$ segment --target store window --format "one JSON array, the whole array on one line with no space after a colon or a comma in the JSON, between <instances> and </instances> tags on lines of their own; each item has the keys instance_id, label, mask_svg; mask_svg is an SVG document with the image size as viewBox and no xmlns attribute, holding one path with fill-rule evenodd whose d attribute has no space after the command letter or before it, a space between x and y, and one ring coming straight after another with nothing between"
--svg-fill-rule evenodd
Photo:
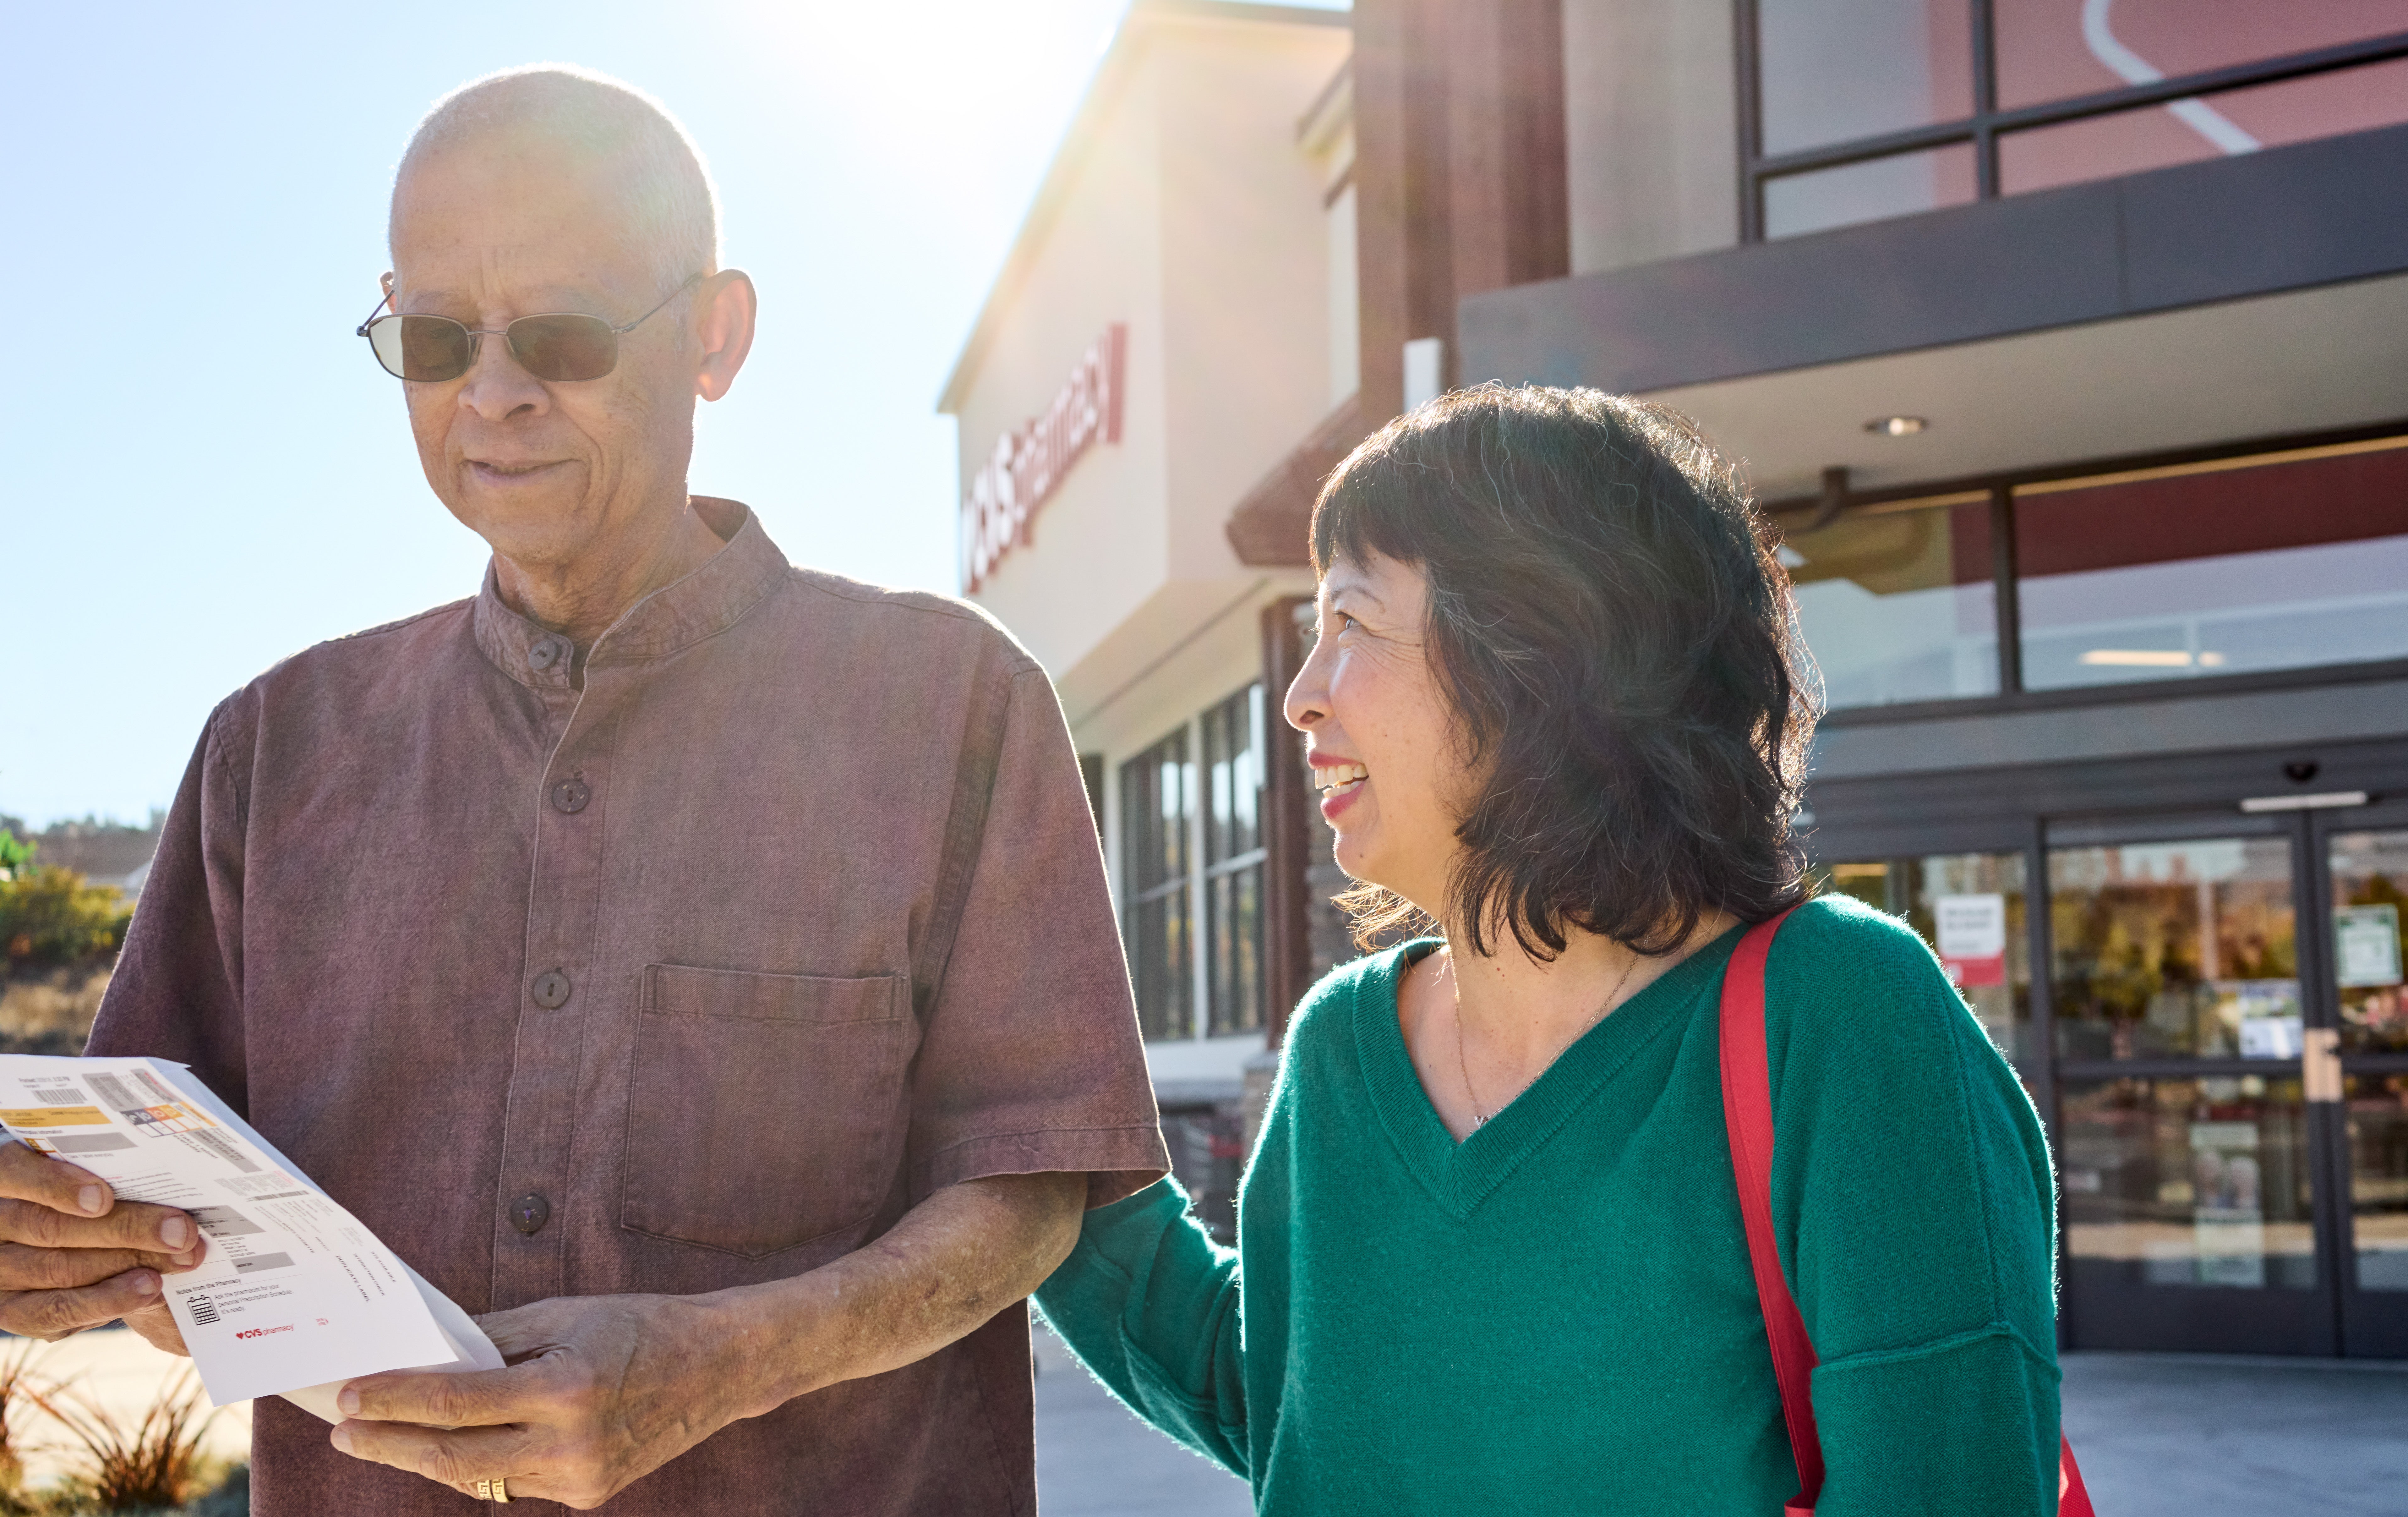
<instances>
[{"instance_id":1,"label":"store window","mask_svg":"<svg viewBox=\"0 0 2408 1517\"><path fill-rule=\"evenodd\" d=\"M1968 852L1831 864L1815 869L1815 884L1820 891L1849 894L1908 923L1932 948L1992 1042L2020 1066L2034 1052L2029 1046L2030 975L2025 857L2021 852Z\"/></svg>"},{"instance_id":2,"label":"store window","mask_svg":"<svg viewBox=\"0 0 2408 1517\"><path fill-rule=\"evenodd\" d=\"M1903 153L1770 179L1763 190L1766 236L1780 238L1968 203L1975 198L1974 156L1970 146L1958 144L1925 151Z\"/></svg>"},{"instance_id":3,"label":"store window","mask_svg":"<svg viewBox=\"0 0 2408 1517\"><path fill-rule=\"evenodd\" d=\"M2061 1094L2061 1193L2067 1251L2077 1274L2136 1285L2309 1290L2317 1284L2304 1101L2298 1078L2243 1075L2214 1078L2125 1079L2067 1084Z\"/></svg>"},{"instance_id":4,"label":"store window","mask_svg":"<svg viewBox=\"0 0 2408 1517\"><path fill-rule=\"evenodd\" d=\"M1756 0L1760 57L1760 91L1764 151L1778 154L1951 121L1972 113L1973 59L1967 0Z\"/></svg>"},{"instance_id":5,"label":"store window","mask_svg":"<svg viewBox=\"0 0 2408 1517\"><path fill-rule=\"evenodd\" d=\"M1829 708L1998 694L2000 688L1995 587L1992 573L1987 494L1945 498L1946 504L1911 502L1853 510L1824 527L1792 526L1779 553L1794 588L1800 629L1820 670Z\"/></svg>"},{"instance_id":6,"label":"store window","mask_svg":"<svg viewBox=\"0 0 2408 1517\"><path fill-rule=\"evenodd\" d=\"M2298 1059L2301 1052L2302 1021L2290 843L2270 830L2266 835L2051 848L2049 858L2053 937L2052 989L2060 1053L2069 1059L2234 1058Z\"/></svg>"},{"instance_id":7,"label":"store window","mask_svg":"<svg viewBox=\"0 0 2408 1517\"><path fill-rule=\"evenodd\" d=\"M2350 1185L2353 1241L2358 1287L2369 1291L2408 1292L2408 1073L2350 1075L2344 1085L2351 1167Z\"/></svg>"},{"instance_id":8,"label":"store window","mask_svg":"<svg viewBox=\"0 0 2408 1517\"><path fill-rule=\"evenodd\" d=\"M2264 460L2239 460L2019 486L2014 491L2024 685L2038 690L2408 657L2408 439L2389 438Z\"/></svg>"},{"instance_id":9,"label":"store window","mask_svg":"<svg viewBox=\"0 0 2408 1517\"><path fill-rule=\"evenodd\" d=\"M2155 106L2007 134L2000 143L2000 193L2014 194L2392 125L2408 120L2408 60L2209 94L2170 107Z\"/></svg>"},{"instance_id":10,"label":"store window","mask_svg":"<svg viewBox=\"0 0 2408 1517\"><path fill-rule=\"evenodd\" d=\"M2408 0L2345 0L2342 3L2269 4L2264 0L1993 0L1999 106L2008 109L2108 91L2137 82L2136 72L2173 79L2408 31Z\"/></svg>"},{"instance_id":11,"label":"store window","mask_svg":"<svg viewBox=\"0 0 2408 1517\"><path fill-rule=\"evenodd\" d=\"M1194 1030L1193 902L1191 870L1196 780L1183 726L1122 766L1120 782L1125 902L1125 935L1141 1027L1148 1039L1192 1037Z\"/></svg>"},{"instance_id":12,"label":"store window","mask_svg":"<svg viewBox=\"0 0 2408 1517\"><path fill-rule=\"evenodd\" d=\"M2408 917L2408 831L2359 831L2334 835L2329 844L2335 971L2344 1050L2350 1053L2408 1053L2408 990L2403 990L2403 957L2408 957L2408 940L2403 940L2403 917Z\"/></svg>"},{"instance_id":13,"label":"store window","mask_svg":"<svg viewBox=\"0 0 2408 1517\"><path fill-rule=\"evenodd\" d=\"M1265 1024L1266 988L1263 955L1266 850L1262 821L1265 745L1263 687L1257 682L1207 711L1201 719L1207 801L1203 874L1206 903L1209 1032L1215 1036L1260 1030Z\"/></svg>"},{"instance_id":14,"label":"store window","mask_svg":"<svg viewBox=\"0 0 2408 1517\"><path fill-rule=\"evenodd\" d=\"M1741 0L1741 25L1754 27L1754 110L1742 101L1742 241L1794 235L2004 193L2009 194L2408 122L2408 0L2279 6L2259 0ZM2162 85L2197 79L2200 93L2168 100Z\"/></svg>"}]
</instances>

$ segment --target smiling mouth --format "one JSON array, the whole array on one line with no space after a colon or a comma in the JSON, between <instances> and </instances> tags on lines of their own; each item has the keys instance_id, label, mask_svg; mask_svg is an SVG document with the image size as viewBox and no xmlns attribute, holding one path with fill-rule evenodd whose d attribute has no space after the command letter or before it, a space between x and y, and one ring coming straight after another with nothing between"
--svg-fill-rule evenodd
<instances>
[{"instance_id":1,"label":"smiling mouth","mask_svg":"<svg viewBox=\"0 0 2408 1517\"><path fill-rule=\"evenodd\" d=\"M525 478L557 466L557 461L538 462L522 464L503 464L488 461L472 459L467 461L480 476L505 480Z\"/></svg>"},{"instance_id":2,"label":"smiling mouth","mask_svg":"<svg viewBox=\"0 0 2408 1517\"><path fill-rule=\"evenodd\" d=\"M1312 769L1312 781L1325 799L1334 798L1351 794L1368 780L1368 767L1357 763L1342 763L1332 766L1315 766Z\"/></svg>"}]
</instances>

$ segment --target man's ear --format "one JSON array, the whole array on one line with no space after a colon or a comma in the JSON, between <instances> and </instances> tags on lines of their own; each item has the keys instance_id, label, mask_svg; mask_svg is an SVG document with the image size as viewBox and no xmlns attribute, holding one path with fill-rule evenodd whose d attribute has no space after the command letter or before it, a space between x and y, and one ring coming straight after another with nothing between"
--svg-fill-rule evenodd
<instances>
[{"instance_id":1,"label":"man's ear","mask_svg":"<svg viewBox=\"0 0 2408 1517\"><path fill-rule=\"evenodd\" d=\"M703 352L695 381L695 393L705 401L715 401L728 393L748 354L754 336L758 296L750 277L740 270L727 269L712 276L697 290L697 323Z\"/></svg>"}]
</instances>

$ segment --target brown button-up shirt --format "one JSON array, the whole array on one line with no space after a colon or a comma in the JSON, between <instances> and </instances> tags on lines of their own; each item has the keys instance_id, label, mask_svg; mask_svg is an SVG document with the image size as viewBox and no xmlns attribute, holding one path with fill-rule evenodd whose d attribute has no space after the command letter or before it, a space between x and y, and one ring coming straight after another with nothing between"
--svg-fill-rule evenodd
<instances>
[{"instance_id":1,"label":"brown button-up shirt","mask_svg":"<svg viewBox=\"0 0 2408 1517\"><path fill-rule=\"evenodd\" d=\"M861 1246L937 1188L985 1175L1086 1170L1092 1205L1127 1195L1167 1168L1090 812L1056 700L1042 669L976 608L792 568L743 507L696 500L728 546L702 568L631 608L578 665L566 642L508 608L489 578L478 597L312 649L274 667L215 710L179 791L90 1050L184 1061L405 1258L473 1313L565 1295L706 1292L800 1274ZM918 1365L824 1390L725 1429L618 1496L613 1513L1030 1513L1034 1492L1027 1318L1019 1307ZM333 1452L324 1425L279 1399L262 1401L255 1424L253 1499L262 1517L467 1512L477 1504L426 1480Z\"/></svg>"}]
</instances>

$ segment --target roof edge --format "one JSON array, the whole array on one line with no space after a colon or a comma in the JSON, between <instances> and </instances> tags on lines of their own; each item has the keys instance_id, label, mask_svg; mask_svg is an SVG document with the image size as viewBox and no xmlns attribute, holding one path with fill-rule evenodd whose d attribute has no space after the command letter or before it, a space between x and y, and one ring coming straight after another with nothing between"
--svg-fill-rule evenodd
<instances>
[{"instance_id":1,"label":"roof edge","mask_svg":"<svg viewBox=\"0 0 2408 1517\"><path fill-rule=\"evenodd\" d=\"M1109 107L1137 63L1155 22L1188 21L1227 21L1353 29L1353 10L1258 3L1248 0L1135 0L1113 35L973 322L936 403L938 414L957 415L963 395L992 337L999 308L1020 285L1092 139L1090 129Z\"/></svg>"}]
</instances>

